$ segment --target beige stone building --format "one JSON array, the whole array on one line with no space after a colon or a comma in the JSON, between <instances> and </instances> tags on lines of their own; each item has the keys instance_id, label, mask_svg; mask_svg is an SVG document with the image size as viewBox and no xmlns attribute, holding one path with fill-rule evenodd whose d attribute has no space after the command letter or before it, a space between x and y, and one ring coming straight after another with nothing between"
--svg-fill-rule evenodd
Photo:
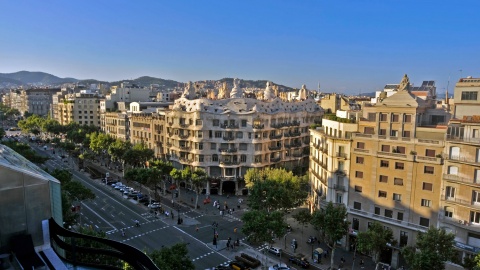
<instances>
[{"instance_id":1,"label":"beige stone building","mask_svg":"<svg viewBox=\"0 0 480 270\"><path fill-rule=\"evenodd\" d=\"M330 201L347 205L351 227L350 235L342 242L348 247L355 242L357 233L366 230L371 222L377 221L392 230L397 243L388 247L387 251L382 254L382 260L391 262L392 267L397 267L402 260L398 254L401 247L414 244L416 233L437 225L440 202L442 168L443 164L444 138L447 129L446 125L438 125L449 121L449 115L445 107L435 105L435 101L430 98L423 99L412 93L408 77L405 75L400 84L396 85L395 89L389 89L390 95L382 95L372 103L363 104L361 114L354 117L355 123L343 123L346 119L323 120L322 128L311 131L311 145L310 178L312 185L311 203L314 208L321 207L324 202ZM350 118L347 113L336 113L344 118Z\"/></svg>"},{"instance_id":2,"label":"beige stone building","mask_svg":"<svg viewBox=\"0 0 480 270\"><path fill-rule=\"evenodd\" d=\"M195 91L190 83L181 98L177 99L171 110L165 112L166 125L165 146L169 158L177 168L192 167L200 167L205 169L210 177L215 178L207 185L207 192L219 192L240 193L242 188L241 179L249 168L259 168L279 166L291 168L307 166L309 149L309 125L320 121L323 112L313 99L308 98L302 101L286 102L275 96L274 90L268 83L263 95L263 100L252 98L243 98L243 91L239 86L239 81L235 79L233 89L221 88L218 94L219 99L196 98Z\"/></svg>"},{"instance_id":3,"label":"beige stone building","mask_svg":"<svg viewBox=\"0 0 480 270\"><path fill-rule=\"evenodd\" d=\"M357 122L342 118L344 119L322 119L322 127L310 131L311 138L310 143L311 147L310 154L309 177L311 185L311 191L310 202L311 210L320 208L323 202L331 202L348 205L349 180L350 156L352 140L352 134L357 132Z\"/></svg>"},{"instance_id":4,"label":"beige stone building","mask_svg":"<svg viewBox=\"0 0 480 270\"><path fill-rule=\"evenodd\" d=\"M64 97L59 99L57 106L56 119L60 124L65 125L71 122L75 122L81 125L85 124L88 125L92 125L100 127L100 101L104 97L89 90L81 90L80 93L66 94Z\"/></svg>"},{"instance_id":5,"label":"beige stone building","mask_svg":"<svg viewBox=\"0 0 480 270\"><path fill-rule=\"evenodd\" d=\"M120 139L124 141L129 140L129 118L126 112L106 112L101 114L101 128L103 132L107 134L116 139Z\"/></svg>"},{"instance_id":6,"label":"beige stone building","mask_svg":"<svg viewBox=\"0 0 480 270\"><path fill-rule=\"evenodd\" d=\"M344 95L333 93L331 94L324 94L319 101L320 106L325 110L325 113L331 113L335 114L337 110L341 110L346 111L350 110L350 103L347 97Z\"/></svg>"},{"instance_id":7,"label":"beige stone building","mask_svg":"<svg viewBox=\"0 0 480 270\"><path fill-rule=\"evenodd\" d=\"M129 114L129 119L130 141L134 144L144 143L150 149L154 150L154 154L156 158L160 158L165 159L167 151L165 143L165 113L161 111L153 113L141 113Z\"/></svg>"},{"instance_id":8,"label":"beige stone building","mask_svg":"<svg viewBox=\"0 0 480 270\"><path fill-rule=\"evenodd\" d=\"M454 95L454 119L450 120L448 128L444 155L446 159L444 167L440 201L440 219L439 226L455 234L456 247L459 251L459 257L472 256L480 252L480 101L479 97L480 87L480 78L469 78L460 79L456 85Z\"/></svg>"},{"instance_id":9,"label":"beige stone building","mask_svg":"<svg viewBox=\"0 0 480 270\"><path fill-rule=\"evenodd\" d=\"M52 95L61 89L51 88L33 88L31 89L13 90L5 94L3 98L3 103L8 106L12 108L17 109L22 115L26 112L38 115L43 116L49 115L51 110L52 104Z\"/></svg>"}]
</instances>

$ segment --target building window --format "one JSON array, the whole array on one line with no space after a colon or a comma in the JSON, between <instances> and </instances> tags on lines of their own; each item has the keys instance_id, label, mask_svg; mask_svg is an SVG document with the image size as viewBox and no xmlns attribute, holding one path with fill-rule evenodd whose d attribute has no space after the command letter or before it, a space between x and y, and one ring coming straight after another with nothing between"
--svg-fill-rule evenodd
<instances>
[{"instance_id":1,"label":"building window","mask_svg":"<svg viewBox=\"0 0 480 270\"><path fill-rule=\"evenodd\" d=\"M398 137L398 130L391 130L390 135L390 136L394 137Z\"/></svg>"},{"instance_id":2,"label":"building window","mask_svg":"<svg viewBox=\"0 0 480 270\"><path fill-rule=\"evenodd\" d=\"M391 122L399 122L399 115L397 114L392 114L392 116L391 120L392 118Z\"/></svg>"},{"instance_id":3,"label":"building window","mask_svg":"<svg viewBox=\"0 0 480 270\"><path fill-rule=\"evenodd\" d=\"M406 148L401 146L399 146L392 152L396 153L405 154L406 150Z\"/></svg>"},{"instance_id":4,"label":"building window","mask_svg":"<svg viewBox=\"0 0 480 270\"><path fill-rule=\"evenodd\" d=\"M361 210L361 203L359 202L354 201L353 208L357 210Z\"/></svg>"},{"instance_id":5,"label":"building window","mask_svg":"<svg viewBox=\"0 0 480 270\"><path fill-rule=\"evenodd\" d=\"M380 175L379 178L379 182L386 183L388 183L388 176L384 175Z\"/></svg>"},{"instance_id":6,"label":"building window","mask_svg":"<svg viewBox=\"0 0 480 270\"><path fill-rule=\"evenodd\" d=\"M472 203L475 204L479 204L480 202L480 192L478 191L474 191L476 190L472 191Z\"/></svg>"},{"instance_id":7,"label":"building window","mask_svg":"<svg viewBox=\"0 0 480 270\"><path fill-rule=\"evenodd\" d=\"M355 177L358 178L363 178L363 172L360 171L356 171L355 173Z\"/></svg>"},{"instance_id":8,"label":"building window","mask_svg":"<svg viewBox=\"0 0 480 270\"><path fill-rule=\"evenodd\" d=\"M429 219L421 217L420 216L420 220L419 225L426 227L429 227Z\"/></svg>"},{"instance_id":9,"label":"building window","mask_svg":"<svg viewBox=\"0 0 480 270\"><path fill-rule=\"evenodd\" d=\"M243 151L247 150L247 144L245 143L240 143L239 146L239 150L245 150Z\"/></svg>"},{"instance_id":10,"label":"building window","mask_svg":"<svg viewBox=\"0 0 480 270\"><path fill-rule=\"evenodd\" d=\"M403 214L404 216L403 212L397 212L397 220L403 221Z\"/></svg>"},{"instance_id":11,"label":"building window","mask_svg":"<svg viewBox=\"0 0 480 270\"><path fill-rule=\"evenodd\" d=\"M378 197L382 198L386 198L387 197L387 193L388 192L384 191L379 190L378 195Z\"/></svg>"},{"instance_id":12,"label":"building window","mask_svg":"<svg viewBox=\"0 0 480 270\"><path fill-rule=\"evenodd\" d=\"M211 148L210 149L212 150L216 150L216 143L211 143L210 146L211 144Z\"/></svg>"},{"instance_id":13,"label":"building window","mask_svg":"<svg viewBox=\"0 0 480 270\"><path fill-rule=\"evenodd\" d=\"M242 127L246 127L247 125L247 120L241 120L241 125Z\"/></svg>"},{"instance_id":14,"label":"building window","mask_svg":"<svg viewBox=\"0 0 480 270\"><path fill-rule=\"evenodd\" d=\"M403 122L407 123L411 123L412 115L404 115L404 119Z\"/></svg>"},{"instance_id":15,"label":"building window","mask_svg":"<svg viewBox=\"0 0 480 270\"><path fill-rule=\"evenodd\" d=\"M212 161L214 162L218 162L218 155L214 154L213 156L212 154Z\"/></svg>"},{"instance_id":16,"label":"building window","mask_svg":"<svg viewBox=\"0 0 480 270\"><path fill-rule=\"evenodd\" d=\"M454 198L455 196L455 194L456 188L451 186L447 186L445 190L445 195L447 199L450 198Z\"/></svg>"},{"instance_id":17,"label":"building window","mask_svg":"<svg viewBox=\"0 0 480 270\"><path fill-rule=\"evenodd\" d=\"M384 122L387 121L387 114L385 113L380 113L380 119L379 120Z\"/></svg>"},{"instance_id":18,"label":"building window","mask_svg":"<svg viewBox=\"0 0 480 270\"><path fill-rule=\"evenodd\" d=\"M403 131L403 133L402 137L406 138L410 138L411 136L411 132L409 131Z\"/></svg>"},{"instance_id":19,"label":"building window","mask_svg":"<svg viewBox=\"0 0 480 270\"><path fill-rule=\"evenodd\" d=\"M359 228L359 219L355 218L353 218L352 223L352 228L353 230L357 230L358 232Z\"/></svg>"},{"instance_id":20,"label":"building window","mask_svg":"<svg viewBox=\"0 0 480 270\"><path fill-rule=\"evenodd\" d=\"M400 170L404 170L404 163L400 162L395 162L395 169Z\"/></svg>"},{"instance_id":21,"label":"building window","mask_svg":"<svg viewBox=\"0 0 480 270\"><path fill-rule=\"evenodd\" d=\"M360 149L365 149L365 143L363 142L357 142L357 148Z\"/></svg>"},{"instance_id":22,"label":"building window","mask_svg":"<svg viewBox=\"0 0 480 270\"><path fill-rule=\"evenodd\" d=\"M384 152L390 152L390 145L382 145L381 147L381 151Z\"/></svg>"},{"instance_id":23,"label":"building window","mask_svg":"<svg viewBox=\"0 0 480 270\"><path fill-rule=\"evenodd\" d=\"M380 167L383 167L388 168L389 166L389 161L383 160L381 160L380 163Z\"/></svg>"},{"instance_id":24,"label":"building window","mask_svg":"<svg viewBox=\"0 0 480 270\"><path fill-rule=\"evenodd\" d=\"M401 196L401 194L393 193L393 200L397 201L401 201L402 194Z\"/></svg>"},{"instance_id":25,"label":"building window","mask_svg":"<svg viewBox=\"0 0 480 270\"><path fill-rule=\"evenodd\" d=\"M341 193L336 193L336 203L341 204L339 203L343 203L343 194Z\"/></svg>"},{"instance_id":26,"label":"building window","mask_svg":"<svg viewBox=\"0 0 480 270\"><path fill-rule=\"evenodd\" d=\"M375 207L374 209L374 213L377 215L380 215L380 207Z\"/></svg>"},{"instance_id":27,"label":"building window","mask_svg":"<svg viewBox=\"0 0 480 270\"><path fill-rule=\"evenodd\" d=\"M215 131L215 138L221 138L222 136L222 132L220 131Z\"/></svg>"},{"instance_id":28,"label":"building window","mask_svg":"<svg viewBox=\"0 0 480 270\"><path fill-rule=\"evenodd\" d=\"M470 222L473 223L479 224L480 222L480 212L471 211L470 214Z\"/></svg>"},{"instance_id":29,"label":"building window","mask_svg":"<svg viewBox=\"0 0 480 270\"><path fill-rule=\"evenodd\" d=\"M431 200L423 199L421 199L421 206L426 207L431 207Z\"/></svg>"},{"instance_id":30,"label":"building window","mask_svg":"<svg viewBox=\"0 0 480 270\"><path fill-rule=\"evenodd\" d=\"M425 156L430 157L435 157L435 152L437 151L430 149L426 149L425 154Z\"/></svg>"},{"instance_id":31,"label":"building window","mask_svg":"<svg viewBox=\"0 0 480 270\"><path fill-rule=\"evenodd\" d=\"M447 217L452 218L453 216L453 208L448 206L447 206L445 207L444 208L444 213L445 217Z\"/></svg>"},{"instance_id":32,"label":"building window","mask_svg":"<svg viewBox=\"0 0 480 270\"><path fill-rule=\"evenodd\" d=\"M433 191L433 185L432 183L424 182L423 183L422 189L425 190L429 191Z\"/></svg>"},{"instance_id":33,"label":"building window","mask_svg":"<svg viewBox=\"0 0 480 270\"><path fill-rule=\"evenodd\" d=\"M359 186L355 185L355 192L363 193L362 192L362 186Z\"/></svg>"},{"instance_id":34,"label":"building window","mask_svg":"<svg viewBox=\"0 0 480 270\"><path fill-rule=\"evenodd\" d=\"M201 126L202 124L202 120L201 119L197 119L195 122L196 126Z\"/></svg>"},{"instance_id":35,"label":"building window","mask_svg":"<svg viewBox=\"0 0 480 270\"><path fill-rule=\"evenodd\" d=\"M424 173L427 174L434 174L434 167L432 166L424 166Z\"/></svg>"},{"instance_id":36,"label":"building window","mask_svg":"<svg viewBox=\"0 0 480 270\"><path fill-rule=\"evenodd\" d=\"M461 100L477 100L477 98L478 92L476 91L462 91L461 98Z\"/></svg>"},{"instance_id":37,"label":"building window","mask_svg":"<svg viewBox=\"0 0 480 270\"><path fill-rule=\"evenodd\" d=\"M359 164L364 164L364 157L356 157L356 163Z\"/></svg>"},{"instance_id":38,"label":"building window","mask_svg":"<svg viewBox=\"0 0 480 270\"><path fill-rule=\"evenodd\" d=\"M393 211L388 209L385 209L384 212L385 217L389 218L393 218Z\"/></svg>"},{"instance_id":39,"label":"building window","mask_svg":"<svg viewBox=\"0 0 480 270\"><path fill-rule=\"evenodd\" d=\"M376 120L376 113L368 113L368 120L371 121L375 122Z\"/></svg>"},{"instance_id":40,"label":"building window","mask_svg":"<svg viewBox=\"0 0 480 270\"><path fill-rule=\"evenodd\" d=\"M403 180L404 179L395 177L394 180L394 185L401 186L403 186Z\"/></svg>"},{"instance_id":41,"label":"building window","mask_svg":"<svg viewBox=\"0 0 480 270\"><path fill-rule=\"evenodd\" d=\"M242 162L246 162L247 158L246 155L242 154L240 157L240 161Z\"/></svg>"},{"instance_id":42,"label":"building window","mask_svg":"<svg viewBox=\"0 0 480 270\"><path fill-rule=\"evenodd\" d=\"M220 121L218 119L214 119L212 125L215 126L219 126Z\"/></svg>"},{"instance_id":43,"label":"building window","mask_svg":"<svg viewBox=\"0 0 480 270\"><path fill-rule=\"evenodd\" d=\"M364 134L374 134L374 128L372 127L365 127L364 130Z\"/></svg>"},{"instance_id":44,"label":"building window","mask_svg":"<svg viewBox=\"0 0 480 270\"><path fill-rule=\"evenodd\" d=\"M204 162L204 155L199 155L199 162Z\"/></svg>"},{"instance_id":45,"label":"building window","mask_svg":"<svg viewBox=\"0 0 480 270\"><path fill-rule=\"evenodd\" d=\"M384 136L386 135L386 129L379 129L379 135Z\"/></svg>"},{"instance_id":46,"label":"building window","mask_svg":"<svg viewBox=\"0 0 480 270\"><path fill-rule=\"evenodd\" d=\"M405 247L408 243L408 232L402 231L400 231L400 236L399 240L400 238L399 245L401 247Z\"/></svg>"}]
</instances>

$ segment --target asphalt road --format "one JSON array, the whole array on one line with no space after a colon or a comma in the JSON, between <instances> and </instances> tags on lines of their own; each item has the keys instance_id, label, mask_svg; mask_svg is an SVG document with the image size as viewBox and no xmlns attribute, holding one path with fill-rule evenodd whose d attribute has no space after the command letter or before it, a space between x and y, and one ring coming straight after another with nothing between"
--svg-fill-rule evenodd
<instances>
[{"instance_id":1,"label":"asphalt road","mask_svg":"<svg viewBox=\"0 0 480 270\"><path fill-rule=\"evenodd\" d=\"M45 165L50 169L59 168L70 168L75 179L82 183L96 194L96 200L82 202L79 222L84 226L89 226L94 229L106 232L109 238L126 243L139 249L148 252L170 246L182 242L187 243L189 254L197 269L208 269L231 260L220 252L224 246L212 247L213 236L214 232L212 225L214 221L218 223L217 232L220 240L226 240L229 236L234 240L238 238L243 239L240 230L234 233L233 228L241 226L240 211L231 215L220 216L217 211L193 210L188 207L176 204L173 209L174 219L160 214L156 216L146 207L123 195L118 191L98 180L92 180L85 173L71 169L75 166L72 160L59 158L58 151L54 156L51 150L45 150L35 144L31 144L38 153L52 157ZM169 195L161 201L163 208L172 213L172 207ZM184 222L181 226L177 224L178 212ZM135 227L135 220L139 220L141 226ZM125 230L125 236L122 236L121 230Z\"/></svg>"}]
</instances>

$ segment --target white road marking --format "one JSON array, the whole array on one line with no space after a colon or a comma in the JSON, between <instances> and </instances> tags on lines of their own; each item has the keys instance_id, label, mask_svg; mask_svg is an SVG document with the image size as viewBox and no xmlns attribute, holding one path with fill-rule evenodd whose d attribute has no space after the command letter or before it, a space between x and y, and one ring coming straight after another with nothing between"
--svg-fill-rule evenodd
<instances>
[{"instance_id":1,"label":"white road marking","mask_svg":"<svg viewBox=\"0 0 480 270\"><path fill-rule=\"evenodd\" d=\"M110 223L101 216L99 214L89 207L82 202L82 205L86 207L88 209L93 213L96 215L102 220L110 226L115 229L118 229Z\"/></svg>"}]
</instances>

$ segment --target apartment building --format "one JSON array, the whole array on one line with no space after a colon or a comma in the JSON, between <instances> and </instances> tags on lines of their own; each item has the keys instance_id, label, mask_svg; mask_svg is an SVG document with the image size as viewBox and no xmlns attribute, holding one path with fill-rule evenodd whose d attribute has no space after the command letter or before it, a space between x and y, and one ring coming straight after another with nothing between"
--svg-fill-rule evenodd
<instances>
[{"instance_id":1,"label":"apartment building","mask_svg":"<svg viewBox=\"0 0 480 270\"><path fill-rule=\"evenodd\" d=\"M357 122L343 118L331 117L331 119L324 118L322 121L322 126L310 131L311 138L310 141L311 146L310 155L309 176L311 187L310 205L312 211L320 208L323 202L332 202L347 205L348 200L349 182L350 155L352 140L352 134L357 132Z\"/></svg>"},{"instance_id":2,"label":"apartment building","mask_svg":"<svg viewBox=\"0 0 480 270\"><path fill-rule=\"evenodd\" d=\"M442 156L446 126L435 125L441 117L448 119L447 112L434 108L434 100L424 100L413 95L410 91L409 78L405 75L394 94L363 108L363 116L358 123L359 133L354 134L352 145L350 174L349 211L349 218L352 224L352 229L349 242L355 241L356 232L366 230L371 222L378 221L393 231L393 235L397 241L397 245L392 245L383 255L384 260L391 261L392 267L397 267L400 257L399 250L404 246L414 244L416 233L427 230L429 226L436 226L438 218L439 201L443 160Z\"/></svg>"},{"instance_id":3,"label":"apartment building","mask_svg":"<svg viewBox=\"0 0 480 270\"><path fill-rule=\"evenodd\" d=\"M222 88L216 97L221 97L221 99L198 98L192 85L188 84L181 98L177 99L171 109L165 112L165 142L167 154L175 167L182 168L189 166L204 168L214 180L207 187L207 192L241 192L240 180L249 168L259 168L280 166L290 168L306 167L308 163L309 147L309 125L320 121L323 111L310 97L300 101L285 102L276 96L272 87L268 83L263 95L264 99L244 98L243 90L239 86L240 82L236 78L233 89Z\"/></svg>"},{"instance_id":4,"label":"apartment building","mask_svg":"<svg viewBox=\"0 0 480 270\"><path fill-rule=\"evenodd\" d=\"M82 90L78 93L67 94L66 93L64 97L59 99L57 106L57 112L53 114L56 115L56 119L60 124L65 125L69 124L71 122L75 122L81 125L92 125L100 127L101 124L100 119L100 101L104 98L99 94L90 90Z\"/></svg>"},{"instance_id":5,"label":"apartment building","mask_svg":"<svg viewBox=\"0 0 480 270\"><path fill-rule=\"evenodd\" d=\"M3 101L6 105L18 110L22 115L26 112L31 113L42 116L48 115L50 111L52 104L52 96L61 89L51 88L33 88L31 89L13 90L5 94Z\"/></svg>"},{"instance_id":6,"label":"apartment building","mask_svg":"<svg viewBox=\"0 0 480 270\"><path fill-rule=\"evenodd\" d=\"M116 139L120 139L124 141L130 140L129 133L130 128L129 125L129 118L127 112L106 112L101 114L101 130L105 133Z\"/></svg>"},{"instance_id":7,"label":"apartment building","mask_svg":"<svg viewBox=\"0 0 480 270\"><path fill-rule=\"evenodd\" d=\"M439 226L455 234L455 241L460 260L466 256L474 256L480 252L480 101L479 97L480 87L480 78L461 78L457 83L454 92L454 103L453 110L454 118L450 120L446 137L445 158L445 164L443 170L442 184L440 202Z\"/></svg>"},{"instance_id":8,"label":"apartment building","mask_svg":"<svg viewBox=\"0 0 480 270\"><path fill-rule=\"evenodd\" d=\"M166 159L168 157L166 155L167 151L165 143L165 127L166 123L165 118L165 112L159 110L158 112L148 113L129 113L129 119L130 141L134 144L143 143L150 149L154 150L154 154L156 158Z\"/></svg>"}]
</instances>

